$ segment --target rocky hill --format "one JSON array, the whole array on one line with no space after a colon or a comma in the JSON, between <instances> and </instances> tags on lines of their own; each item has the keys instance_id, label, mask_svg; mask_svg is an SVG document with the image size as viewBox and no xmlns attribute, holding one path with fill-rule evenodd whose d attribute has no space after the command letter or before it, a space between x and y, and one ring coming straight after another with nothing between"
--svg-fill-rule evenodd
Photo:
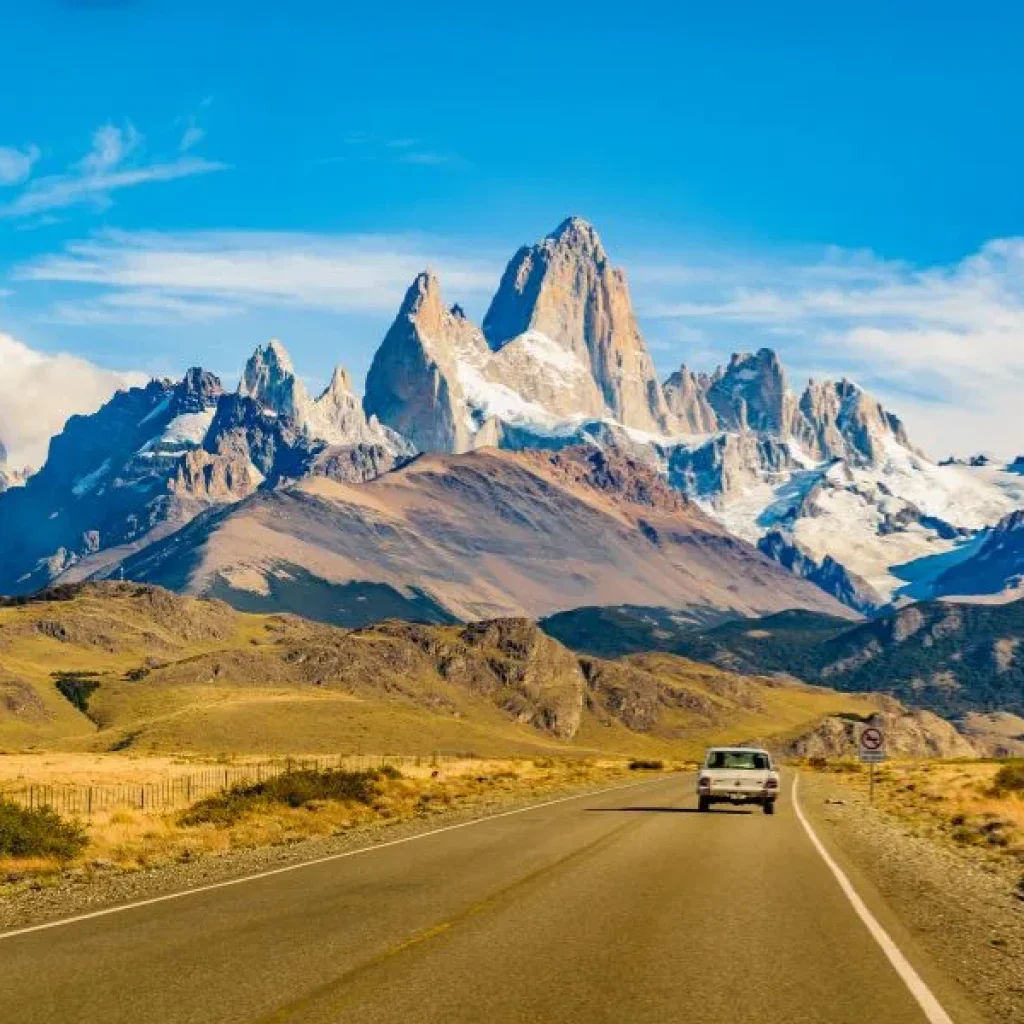
<instances>
[{"instance_id":1,"label":"rocky hill","mask_svg":"<svg viewBox=\"0 0 1024 1024\"><path fill-rule=\"evenodd\" d=\"M786 745L786 753L799 758L857 759L860 731L868 724L881 728L886 738L886 750L889 757L921 759L942 759L975 758L987 755L989 746L985 739L966 736L948 721L929 711L909 709L893 699L884 699L880 710L868 715L834 715L828 717Z\"/></svg>"},{"instance_id":2,"label":"rocky hill","mask_svg":"<svg viewBox=\"0 0 1024 1024\"><path fill-rule=\"evenodd\" d=\"M785 674L844 690L887 693L912 706L921 707L958 720L974 712L1024 714L1024 662L1020 655L1024 637L1024 600L996 604L920 602L857 625L811 612L792 610L754 620L734 620L705 628L683 622L674 632L661 626L660 648L737 672L757 674ZM596 631L592 622L576 613L546 621L544 626L567 645L588 650L587 634ZM602 625L601 650L610 655L629 648L632 633L629 618L617 624L605 616Z\"/></svg>"},{"instance_id":3,"label":"rocky hill","mask_svg":"<svg viewBox=\"0 0 1024 1024\"><path fill-rule=\"evenodd\" d=\"M218 596L248 611L290 611L349 627L389 616L436 622L522 615L533 618L582 604L615 604L654 599L697 618L750 615L794 606L848 615L837 602L730 535L656 473L626 456L591 447L552 452L482 450L466 455L425 455L386 475L356 486L316 476L289 488L260 492L230 508L213 510L123 563L127 576L192 594Z\"/></svg>"},{"instance_id":4,"label":"rocky hill","mask_svg":"<svg viewBox=\"0 0 1024 1024\"><path fill-rule=\"evenodd\" d=\"M832 713L868 714L878 706L873 698L854 697L792 683L735 676L712 667L658 654L614 662L576 656L526 619L502 619L463 625L419 625L392 621L357 630L343 630L290 616L242 615L220 602L180 597L163 590L131 583L59 587L40 596L6 601L0 610L0 741L6 749L42 743L67 749L232 752L350 751L424 753L533 754L564 751L692 755L709 739L775 741Z\"/></svg>"}]
</instances>

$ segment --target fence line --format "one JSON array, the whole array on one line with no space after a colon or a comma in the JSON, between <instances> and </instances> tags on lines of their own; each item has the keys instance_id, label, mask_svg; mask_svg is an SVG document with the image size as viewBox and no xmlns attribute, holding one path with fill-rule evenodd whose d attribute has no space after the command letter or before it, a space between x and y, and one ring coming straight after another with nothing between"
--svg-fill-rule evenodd
<instances>
[{"instance_id":1,"label":"fence line","mask_svg":"<svg viewBox=\"0 0 1024 1024\"><path fill-rule=\"evenodd\" d=\"M469 759L472 755L463 756L434 754L421 756L403 755L343 755L309 758L291 758L243 764L216 764L150 783L122 783L102 785L72 784L42 784L0 785L0 798L30 808L50 807L61 814L88 818L98 813L121 809L160 812L186 808L199 799L244 783L256 783L293 770L313 770L342 769L354 771L380 768L386 765L402 768L430 766L438 770L446 764Z\"/></svg>"}]
</instances>

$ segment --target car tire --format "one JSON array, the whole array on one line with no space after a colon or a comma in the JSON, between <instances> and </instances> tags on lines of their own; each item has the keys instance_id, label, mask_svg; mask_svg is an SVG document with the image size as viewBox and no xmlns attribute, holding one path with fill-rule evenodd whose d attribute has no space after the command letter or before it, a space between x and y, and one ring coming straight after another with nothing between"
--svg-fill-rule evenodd
<instances>
[{"instance_id":1,"label":"car tire","mask_svg":"<svg viewBox=\"0 0 1024 1024\"><path fill-rule=\"evenodd\" d=\"M700 797L698 801L698 810L703 813L708 812L711 806L711 802L709 798L705 797Z\"/></svg>"},{"instance_id":2,"label":"car tire","mask_svg":"<svg viewBox=\"0 0 1024 1024\"><path fill-rule=\"evenodd\" d=\"M764 802L763 807L764 813L770 815L775 813L775 800L768 800Z\"/></svg>"}]
</instances>

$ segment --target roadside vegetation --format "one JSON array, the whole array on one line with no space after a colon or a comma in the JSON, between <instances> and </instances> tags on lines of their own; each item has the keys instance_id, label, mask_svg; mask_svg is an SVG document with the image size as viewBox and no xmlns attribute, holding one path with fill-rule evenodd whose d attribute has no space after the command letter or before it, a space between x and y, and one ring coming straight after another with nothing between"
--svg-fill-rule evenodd
<instances>
[{"instance_id":1,"label":"roadside vegetation","mask_svg":"<svg viewBox=\"0 0 1024 1024\"><path fill-rule=\"evenodd\" d=\"M0 803L0 892L55 884L68 876L83 881L113 873L128 872L222 855L235 851L292 844L458 813L485 813L510 802L541 798L552 792L612 784L638 771L674 770L683 766L657 761L635 761L604 759L539 758L535 759L469 760L396 768L388 764L364 770L296 768L262 781L241 783L196 801L189 808L166 811L122 808L97 813L80 821L61 817L48 809L29 811L13 804ZM123 759L135 778L153 772L143 758ZM100 762L106 778L112 778L119 760L107 754ZM5 812L16 825L17 841L4 842ZM161 771L180 768L159 760ZM84 768L86 755L80 755L75 767Z\"/></svg>"},{"instance_id":2,"label":"roadside vegetation","mask_svg":"<svg viewBox=\"0 0 1024 1024\"><path fill-rule=\"evenodd\" d=\"M880 809L897 816L913 833L956 846L971 857L1012 873L1019 881L1024 899L1024 761L887 762L876 771L875 802ZM806 767L833 773L838 781L864 794L868 786L868 772L863 765L847 762L831 762L815 757Z\"/></svg>"},{"instance_id":3,"label":"roadside vegetation","mask_svg":"<svg viewBox=\"0 0 1024 1024\"><path fill-rule=\"evenodd\" d=\"M84 850L88 841L84 828L76 822L65 819L47 807L32 809L24 808L12 802L0 800L0 858L41 858L62 863L72 860Z\"/></svg>"}]
</instances>

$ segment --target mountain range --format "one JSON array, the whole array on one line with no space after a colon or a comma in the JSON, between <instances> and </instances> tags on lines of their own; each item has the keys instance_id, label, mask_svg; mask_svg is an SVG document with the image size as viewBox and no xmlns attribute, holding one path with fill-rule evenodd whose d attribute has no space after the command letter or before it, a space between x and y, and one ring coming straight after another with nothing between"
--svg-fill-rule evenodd
<instances>
[{"instance_id":1,"label":"mountain range","mask_svg":"<svg viewBox=\"0 0 1024 1024\"><path fill-rule=\"evenodd\" d=\"M194 367L179 381L161 380L120 392L93 415L72 417L50 446L46 463L26 479L0 472L0 593L27 594L52 583L113 576L151 581L196 594L217 594L245 609L294 609L334 623L357 624L395 613L445 622L501 615L546 615L583 605L664 605L701 624L791 607L850 618L936 595L1002 600L1021 582L1022 463L933 462L913 444L901 419L851 381L810 381L795 391L774 352L738 353L711 374L683 366L661 382L636 321L625 273L611 263L593 226L575 217L512 257L480 326L443 299L439 278L427 271L413 281L371 364L362 398L341 366L321 394L311 396L279 341L257 347L230 394L212 374Z\"/></svg>"}]
</instances>

